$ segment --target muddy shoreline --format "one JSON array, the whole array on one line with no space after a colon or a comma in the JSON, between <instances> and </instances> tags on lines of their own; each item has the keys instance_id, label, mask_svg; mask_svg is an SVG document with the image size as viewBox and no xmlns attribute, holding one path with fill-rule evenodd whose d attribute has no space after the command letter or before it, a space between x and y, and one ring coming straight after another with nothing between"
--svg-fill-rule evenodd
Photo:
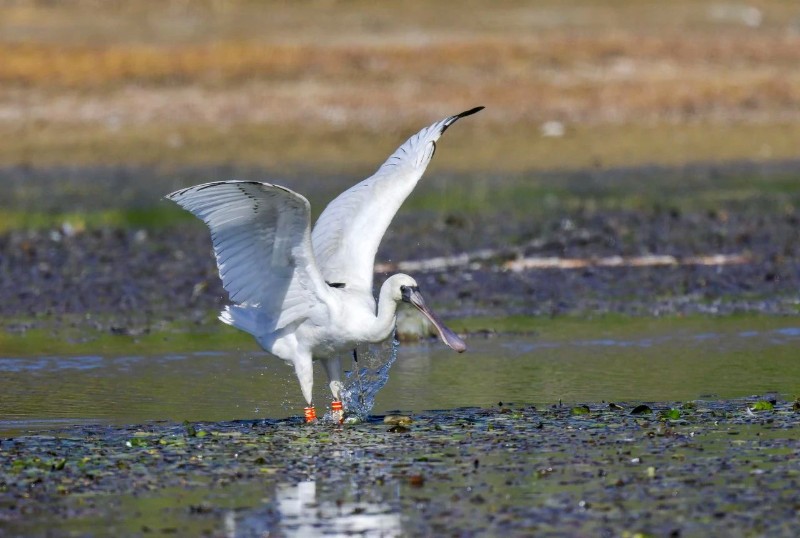
<instances>
[{"instance_id":1,"label":"muddy shoreline","mask_svg":"<svg viewBox=\"0 0 800 538\"><path fill-rule=\"evenodd\" d=\"M372 531L383 528L385 534L472 536L478 534L619 535L622 531L656 536L729 535L793 536L798 498L797 403L752 399L743 400L652 403L648 405L599 403L571 408L555 405L544 409L504 403L492 408L468 408L420 413L399 425L378 416L361 426L303 425L299 419L185 424L156 423L124 428L84 427L56 434L0 439L0 517L10 536L46 535L52 528L91 530L115 506L134 510L126 520L114 522L116 534L137 535L178 532L215 535L234 524L237 536L255 536L265 532L291 532L314 520L317 532L334 532L349 515L392 514L391 529L385 519L371 519ZM316 495L311 505L295 514L286 502L298 484L311 485ZM236 491L236 503L225 500Z\"/></svg>"}]
</instances>

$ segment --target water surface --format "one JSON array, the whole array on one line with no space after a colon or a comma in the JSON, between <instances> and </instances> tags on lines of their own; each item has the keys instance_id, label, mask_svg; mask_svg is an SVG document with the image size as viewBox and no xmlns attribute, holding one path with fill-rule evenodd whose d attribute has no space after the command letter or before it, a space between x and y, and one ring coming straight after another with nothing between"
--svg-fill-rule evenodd
<instances>
[{"instance_id":1,"label":"water surface","mask_svg":"<svg viewBox=\"0 0 800 538\"><path fill-rule=\"evenodd\" d=\"M707 398L734 398L771 392L793 397L799 375L800 322L790 318L777 318L769 324L759 323L754 330L740 324L708 325L677 324L667 321L656 323L640 334L611 330L599 338L555 338L515 335L469 338L469 351L461 356L435 342L401 345L386 386L377 395L373 413L401 410L408 412L469 406L490 406L502 401L540 405L609 401L662 401ZM292 368L263 352L230 351L116 356L111 355L0 357L0 431L12 433L91 423L127 424L161 420L215 421L260 418L281 418L299 414L304 403ZM315 398L319 408L330 400L322 367L316 367Z\"/></svg>"}]
</instances>

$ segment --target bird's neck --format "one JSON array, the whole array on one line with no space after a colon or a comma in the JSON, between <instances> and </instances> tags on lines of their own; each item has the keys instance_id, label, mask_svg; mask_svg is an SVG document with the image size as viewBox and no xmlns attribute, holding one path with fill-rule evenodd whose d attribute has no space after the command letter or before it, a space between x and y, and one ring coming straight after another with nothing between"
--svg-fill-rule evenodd
<instances>
[{"instance_id":1,"label":"bird's neck","mask_svg":"<svg viewBox=\"0 0 800 538\"><path fill-rule=\"evenodd\" d=\"M379 294L377 309L377 315L374 322L371 327L369 341L374 342L379 342L384 340L390 336L394 329L396 324L396 316L397 302L391 297L391 288L384 283Z\"/></svg>"}]
</instances>

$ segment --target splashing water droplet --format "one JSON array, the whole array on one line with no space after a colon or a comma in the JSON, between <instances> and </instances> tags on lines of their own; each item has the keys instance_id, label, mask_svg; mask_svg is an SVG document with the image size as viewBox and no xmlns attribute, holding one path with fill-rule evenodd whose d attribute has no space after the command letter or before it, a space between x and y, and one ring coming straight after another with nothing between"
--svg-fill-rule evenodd
<instances>
[{"instance_id":1,"label":"splashing water droplet","mask_svg":"<svg viewBox=\"0 0 800 538\"><path fill-rule=\"evenodd\" d=\"M296 412L297 409L295 404L296 403L289 399L283 399L281 402L281 409L284 411L289 413Z\"/></svg>"},{"instance_id":2,"label":"splashing water droplet","mask_svg":"<svg viewBox=\"0 0 800 538\"><path fill-rule=\"evenodd\" d=\"M341 393L347 418L355 417L361 420L366 420L375 404L376 395L388 380L390 368L397 358L399 343L395 338L382 343L371 345L365 351L359 347L358 361L353 363L353 370L345 372L344 388Z\"/></svg>"}]
</instances>

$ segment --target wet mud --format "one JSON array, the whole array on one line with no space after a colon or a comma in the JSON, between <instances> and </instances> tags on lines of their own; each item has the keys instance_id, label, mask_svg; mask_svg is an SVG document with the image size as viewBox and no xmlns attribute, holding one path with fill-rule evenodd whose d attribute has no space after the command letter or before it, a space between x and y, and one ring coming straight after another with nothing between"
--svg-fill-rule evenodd
<instances>
[{"instance_id":1,"label":"wet mud","mask_svg":"<svg viewBox=\"0 0 800 538\"><path fill-rule=\"evenodd\" d=\"M555 405L545 408L501 403L491 408L466 408L421 413L411 417L378 417L357 426L306 425L297 420L178 424L158 423L126 428L86 427L42 435L0 440L0 517L7 536L34 536L80 529L89 535L111 529L122 534L183 533L247 536L297 533L311 520L317 533L351 531L379 535L551 535L746 536L792 536L796 530L798 502L800 403L765 399L647 403L594 403L573 407ZM305 505L285 502L292 489L310 486L317 492ZM362 520L362 527L344 526L348 517L382 514L382 518ZM116 508L130 511L127 522L106 519Z\"/></svg>"},{"instance_id":2,"label":"wet mud","mask_svg":"<svg viewBox=\"0 0 800 538\"><path fill-rule=\"evenodd\" d=\"M431 302L449 317L623 313L632 315L765 313L770 314L797 314L800 283L800 211L793 194L736 201L706 202L700 207L682 207L681 198L661 200L657 189L640 208L590 204L616 183L669 185L686 177L713 183L746 173L756 178L782 177L800 173L800 162L669 169L649 168L539 174L546 179L576 190L578 206L550 212L539 211L537 199L530 199L531 215L508 213L508 208L434 211L412 209L402 209L388 231L377 256L377 263L388 263L467 254L461 266L413 271ZM7 323L9 329L38 325L41 319L56 323L65 314L91 328L134 333L157 329L162 323L178 320L210 324L210 313L226 304L226 295L217 276L206 228L188 218L164 226L156 221L124 226L51 226L32 230L8 228L0 234L0 317L24 321ZM171 189L208 177L265 178L266 171L225 167L163 171L153 168L101 168L48 170L11 168L3 170L11 195L0 205L0 210L61 212L153 208L170 211L171 205L159 197ZM589 260L607 257L654 256L693 257L723 254L742 257L742 264L675 264L663 266L588 266L571 269L544 268L515 271L504 268L507 261L531 256ZM283 182L309 195L316 210L352 180L333 177L324 182L300 176ZM490 253L470 260L470 254L483 250ZM387 275L378 273L376 285Z\"/></svg>"}]
</instances>

